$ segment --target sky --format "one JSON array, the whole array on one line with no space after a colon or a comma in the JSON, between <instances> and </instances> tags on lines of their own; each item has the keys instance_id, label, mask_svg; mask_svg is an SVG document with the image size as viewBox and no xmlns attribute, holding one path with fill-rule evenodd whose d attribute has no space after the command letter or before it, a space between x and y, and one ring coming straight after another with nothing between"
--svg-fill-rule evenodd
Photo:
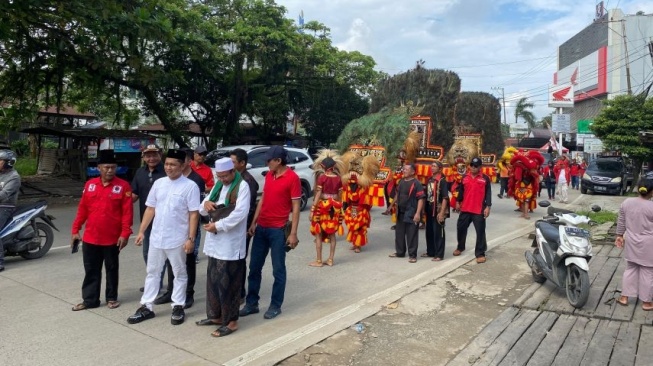
<instances>
[{"instance_id":1,"label":"sky","mask_svg":"<svg viewBox=\"0 0 653 366\"><path fill-rule=\"evenodd\" d=\"M502 91L492 88L503 88L506 100L507 122L514 123L514 106L521 97L526 97L535 104L533 111L538 120L552 112L547 105L547 93L557 67L557 47L593 22L597 0L419 0L415 1L395 0L276 0L277 4L284 6L287 10L286 16L296 21L303 10L305 22L315 20L330 28L332 43L341 50L357 51L373 57L377 64L376 69L392 75L406 71L414 67L418 60L423 60L425 68L437 68L456 72L461 79L462 91L488 92L502 98ZM626 15L642 11L653 14L653 0L604 0L606 9L620 8Z\"/></svg>"}]
</instances>

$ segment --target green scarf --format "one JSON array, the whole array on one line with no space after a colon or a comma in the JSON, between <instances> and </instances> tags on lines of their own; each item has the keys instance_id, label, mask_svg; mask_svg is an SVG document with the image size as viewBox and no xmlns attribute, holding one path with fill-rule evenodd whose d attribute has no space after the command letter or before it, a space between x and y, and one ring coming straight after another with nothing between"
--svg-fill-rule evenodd
<instances>
[{"instance_id":1,"label":"green scarf","mask_svg":"<svg viewBox=\"0 0 653 366\"><path fill-rule=\"evenodd\" d=\"M239 186L239 184L242 180L242 177L238 171L235 171L235 177L231 184L226 196L224 205L229 207L229 198L231 194L235 187ZM223 186L222 181L218 180L218 181L213 188L210 193L209 200L215 203L219 197L220 192Z\"/></svg>"}]
</instances>

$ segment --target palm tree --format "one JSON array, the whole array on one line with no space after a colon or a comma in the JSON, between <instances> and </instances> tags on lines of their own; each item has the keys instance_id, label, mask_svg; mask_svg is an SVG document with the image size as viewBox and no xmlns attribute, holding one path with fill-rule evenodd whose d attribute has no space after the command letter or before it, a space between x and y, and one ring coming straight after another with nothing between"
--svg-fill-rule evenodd
<instances>
[{"instance_id":1,"label":"palm tree","mask_svg":"<svg viewBox=\"0 0 653 366\"><path fill-rule=\"evenodd\" d=\"M515 109L515 123L517 123L520 116L527 124L530 130L535 127L535 116L529 109L533 108L534 104L527 101L528 97L522 97L518 102Z\"/></svg>"}]
</instances>

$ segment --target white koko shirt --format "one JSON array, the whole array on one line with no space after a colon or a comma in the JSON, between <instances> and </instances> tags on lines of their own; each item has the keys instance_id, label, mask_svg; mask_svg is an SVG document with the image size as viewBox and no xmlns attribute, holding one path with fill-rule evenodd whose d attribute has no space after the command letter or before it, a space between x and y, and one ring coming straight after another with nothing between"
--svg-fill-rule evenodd
<instances>
[{"instance_id":1,"label":"white koko shirt","mask_svg":"<svg viewBox=\"0 0 653 366\"><path fill-rule=\"evenodd\" d=\"M155 214L150 239L150 245L159 249L172 249L184 245L190 233L189 226L190 226L189 213L193 211L198 211L197 203L200 199L199 193L199 189L196 183L182 175L178 179L172 180L168 177L157 179L154 183L150 191L146 201L146 206L155 208Z\"/></svg>"},{"instance_id":2,"label":"white koko shirt","mask_svg":"<svg viewBox=\"0 0 653 366\"><path fill-rule=\"evenodd\" d=\"M219 220L216 224L217 234L206 232L204 247L203 251L207 256L221 260L237 260L245 258L246 252L247 219L250 203L250 190L246 181L242 180L239 187L235 208L226 218ZM230 184L222 187L216 204L224 204ZM204 202L208 201L210 197L210 193L204 200L200 208L200 214L204 216L208 214L204 207Z\"/></svg>"}]
</instances>

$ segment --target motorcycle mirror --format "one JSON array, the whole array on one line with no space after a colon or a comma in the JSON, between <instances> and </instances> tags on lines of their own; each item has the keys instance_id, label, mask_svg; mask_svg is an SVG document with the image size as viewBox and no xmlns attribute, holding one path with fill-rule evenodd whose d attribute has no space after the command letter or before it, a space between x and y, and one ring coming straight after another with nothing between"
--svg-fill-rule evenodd
<instances>
[{"instance_id":1,"label":"motorcycle mirror","mask_svg":"<svg viewBox=\"0 0 653 366\"><path fill-rule=\"evenodd\" d=\"M543 200L538 203L539 206L545 208L551 206L551 203L550 202L546 200Z\"/></svg>"},{"instance_id":2,"label":"motorcycle mirror","mask_svg":"<svg viewBox=\"0 0 653 366\"><path fill-rule=\"evenodd\" d=\"M595 204L590 207L593 212L599 212L603 209L598 205Z\"/></svg>"}]
</instances>

